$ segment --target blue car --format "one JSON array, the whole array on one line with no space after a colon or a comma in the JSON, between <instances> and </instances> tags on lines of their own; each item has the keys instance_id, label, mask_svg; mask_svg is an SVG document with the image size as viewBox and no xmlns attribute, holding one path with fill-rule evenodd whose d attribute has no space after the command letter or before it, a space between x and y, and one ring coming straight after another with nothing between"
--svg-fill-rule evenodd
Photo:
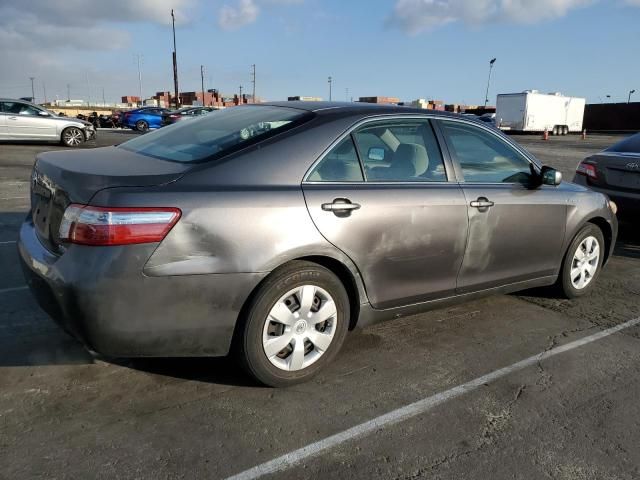
<instances>
[{"instance_id":1,"label":"blue car","mask_svg":"<svg viewBox=\"0 0 640 480\"><path fill-rule=\"evenodd\" d=\"M156 107L145 107L123 112L121 116L120 122L122 126L143 132L144 132L151 128L157 128L161 127L163 114L169 111L168 109Z\"/></svg>"}]
</instances>

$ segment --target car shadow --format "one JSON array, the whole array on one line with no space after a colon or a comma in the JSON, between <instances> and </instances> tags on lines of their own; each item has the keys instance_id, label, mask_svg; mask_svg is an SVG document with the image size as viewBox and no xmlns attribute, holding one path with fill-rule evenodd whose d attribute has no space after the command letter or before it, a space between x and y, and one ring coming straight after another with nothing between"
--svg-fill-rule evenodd
<instances>
[{"instance_id":1,"label":"car shadow","mask_svg":"<svg viewBox=\"0 0 640 480\"><path fill-rule=\"evenodd\" d=\"M194 357L192 358L146 358L124 359L114 359L100 358L103 360L127 368L147 373L180 379L222 385L249 387L258 387L263 386L255 381L243 370L235 359L231 357Z\"/></svg>"}]
</instances>

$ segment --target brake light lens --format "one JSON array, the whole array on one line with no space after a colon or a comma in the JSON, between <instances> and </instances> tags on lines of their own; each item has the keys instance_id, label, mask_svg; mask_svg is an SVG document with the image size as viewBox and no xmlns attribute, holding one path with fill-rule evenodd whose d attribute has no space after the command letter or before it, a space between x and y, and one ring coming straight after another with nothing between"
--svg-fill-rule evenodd
<instances>
[{"instance_id":1,"label":"brake light lens","mask_svg":"<svg viewBox=\"0 0 640 480\"><path fill-rule=\"evenodd\" d=\"M597 171L595 165L589 164L590 163L581 162L578 166L576 172L580 174L584 175L593 179L597 179L598 178Z\"/></svg>"},{"instance_id":2,"label":"brake light lens","mask_svg":"<svg viewBox=\"0 0 640 480\"><path fill-rule=\"evenodd\" d=\"M65 211L59 229L59 237L61 241L76 244L96 246L110 246L161 242L181 217L181 211L176 208L152 207L125 208L115 207L99 207L71 204Z\"/></svg>"}]
</instances>

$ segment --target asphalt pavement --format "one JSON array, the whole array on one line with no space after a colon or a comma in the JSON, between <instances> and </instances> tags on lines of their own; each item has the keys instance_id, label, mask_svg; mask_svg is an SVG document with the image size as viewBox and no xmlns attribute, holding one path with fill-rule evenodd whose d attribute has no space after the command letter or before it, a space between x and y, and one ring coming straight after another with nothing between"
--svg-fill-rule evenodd
<instances>
[{"instance_id":1,"label":"asphalt pavement","mask_svg":"<svg viewBox=\"0 0 640 480\"><path fill-rule=\"evenodd\" d=\"M267 389L253 384L230 359L158 359L130 360L95 358L57 328L37 306L24 286L14 239L27 209L30 171L36 152L62 148L54 145L1 143L0 148L0 479L67 478L235 478L468 479L640 479L640 336L640 227L624 222L614 255L590 296L575 300L561 299L548 288L492 297L352 331L335 362L311 382L288 389ZM543 161L561 170L569 181L580 159L617 141L620 136L553 137L546 143L536 136L513 137ZM119 143L132 134L100 130L98 139L86 148Z\"/></svg>"}]
</instances>

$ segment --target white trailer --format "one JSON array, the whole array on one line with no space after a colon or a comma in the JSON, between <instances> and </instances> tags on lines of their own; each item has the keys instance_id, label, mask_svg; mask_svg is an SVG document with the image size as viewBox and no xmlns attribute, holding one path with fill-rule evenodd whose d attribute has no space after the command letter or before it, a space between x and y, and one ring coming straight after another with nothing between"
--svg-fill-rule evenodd
<instances>
[{"instance_id":1,"label":"white trailer","mask_svg":"<svg viewBox=\"0 0 640 480\"><path fill-rule=\"evenodd\" d=\"M566 97L559 93L543 94L535 90L528 90L521 93L501 94L497 95L496 112L496 124L500 129L527 132L542 132L546 129L551 135L565 135L570 132L582 132L584 112L586 102L584 98Z\"/></svg>"}]
</instances>

